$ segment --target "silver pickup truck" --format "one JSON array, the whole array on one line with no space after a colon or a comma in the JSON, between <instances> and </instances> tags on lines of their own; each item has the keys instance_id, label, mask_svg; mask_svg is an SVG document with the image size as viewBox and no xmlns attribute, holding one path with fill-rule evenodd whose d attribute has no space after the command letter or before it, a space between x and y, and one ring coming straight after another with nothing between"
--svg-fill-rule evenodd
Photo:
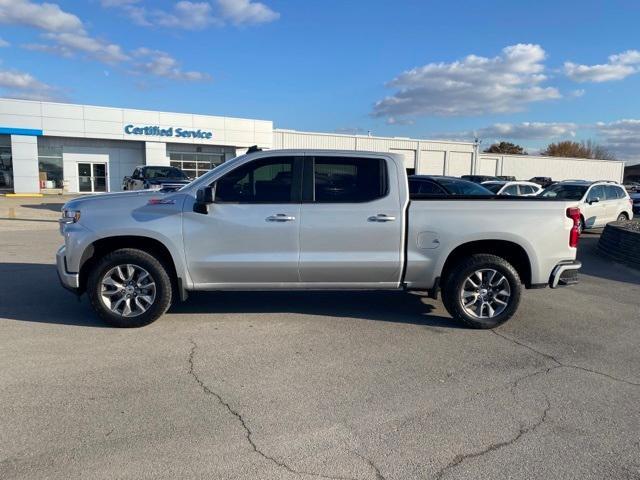
<instances>
[{"instance_id":1,"label":"silver pickup truck","mask_svg":"<svg viewBox=\"0 0 640 480\"><path fill-rule=\"evenodd\" d=\"M62 285L78 294L87 293L95 312L107 322L118 327L145 326L165 313L174 299L186 300L189 290L424 290L435 299L440 291L447 311L455 318L474 328L493 328L512 318L518 307L522 289L575 284L580 263L575 261L580 213L574 202L512 197L410 196L406 171L401 158L391 154L349 151L300 150L256 151L224 163L179 190L171 192L143 191L86 196L66 203L60 223L65 243L57 253L57 266Z\"/></svg>"}]
</instances>

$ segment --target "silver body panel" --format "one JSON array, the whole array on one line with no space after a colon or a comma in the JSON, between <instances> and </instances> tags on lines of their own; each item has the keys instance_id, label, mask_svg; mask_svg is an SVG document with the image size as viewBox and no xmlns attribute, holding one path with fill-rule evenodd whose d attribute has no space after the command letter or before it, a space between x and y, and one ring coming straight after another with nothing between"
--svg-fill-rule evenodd
<instances>
[{"instance_id":1,"label":"silver body panel","mask_svg":"<svg viewBox=\"0 0 640 480\"><path fill-rule=\"evenodd\" d=\"M309 150L281 150L254 153L226 162L178 191L167 193L144 191L89 196L70 201L65 208L82 212L79 223L64 225L65 247L61 263L66 274L76 274L94 241L115 236L136 236L157 240L169 250L182 285L186 290L358 289L433 288L449 254L461 244L479 240L506 240L520 245L529 256L532 274L531 283L547 283L557 263L575 260L576 250L567 245L572 222L564 212L576 202L504 200L429 200L409 202L407 178L402 159L392 154L368 152ZM349 156L384 159L388 172L388 194L382 198L365 203L210 204L207 214L195 213L194 208L197 191L241 165L268 156L313 156ZM269 221L270 216L287 216L287 221Z\"/></svg>"},{"instance_id":2,"label":"silver body panel","mask_svg":"<svg viewBox=\"0 0 640 480\"><path fill-rule=\"evenodd\" d=\"M184 246L187 267L194 284L201 288L210 285L240 284L291 283L298 282L300 204L215 204L209 206L209 214L203 215L186 209L183 216ZM267 218L279 214L295 218L291 221L281 222L267 222Z\"/></svg>"}]
</instances>

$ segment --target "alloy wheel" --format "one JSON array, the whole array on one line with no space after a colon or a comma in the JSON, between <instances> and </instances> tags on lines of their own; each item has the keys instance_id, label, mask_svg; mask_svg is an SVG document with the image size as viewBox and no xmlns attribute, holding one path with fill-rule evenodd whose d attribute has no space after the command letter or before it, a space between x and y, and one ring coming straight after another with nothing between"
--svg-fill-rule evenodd
<instances>
[{"instance_id":1,"label":"alloy wheel","mask_svg":"<svg viewBox=\"0 0 640 480\"><path fill-rule=\"evenodd\" d=\"M511 296L511 287L506 277L494 269L481 269L475 271L464 280L460 296L460 300L464 310L469 315L475 318L493 318L501 314L508 307Z\"/></svg>"},{"instance_id":2,"label":"alloy wheel","mask_svg":"<svg viewBox=\"0 0 640 480\"><path fill-rule=\"evenodd\" d=\"M156 296L156 286L154 280L146 269L134 264L123 264L114 267L105 273L101 282L101 300L106 307L117 315L124 317L136 317L146 312L154 303Z\"/></svg>"}]
</instances>

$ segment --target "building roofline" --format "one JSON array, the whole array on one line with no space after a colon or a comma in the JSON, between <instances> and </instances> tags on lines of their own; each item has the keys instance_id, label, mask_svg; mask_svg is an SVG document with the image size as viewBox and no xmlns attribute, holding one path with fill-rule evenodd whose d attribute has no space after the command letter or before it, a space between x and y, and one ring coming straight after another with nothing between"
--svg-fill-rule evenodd
<instances>
[{"instance_id":1,"label":"building roofline","mask_svg":"<svg viewBox=\"0 0 640 480\"><path fill-rule=\"evenodd\" d=\"M616 160L594 159L587 158L569 157L561 157L546 155L536 155L514 154L492 153L484 152L480 152L480 156L486 155L493 156L519 157L524 158L546 158L564 160L592 161L598 162L617 163L625 163L625 160Z\"/></svg>"},{"instance_id":2,"label":"building roofline","mask_svg":"<svg viewBox=\"0 0 640 480\"><path fill-rule=\"evenodd\" d=\"M181 112L135 108L112 106L108 106L91 104L75 103L24 99L8 97L0 97L0 101L5 100L23 102L35 104L50 104L68 106L73 106L97 108L120 110L124 110L144 112L180 115L188 115L204 117L209 117L224 118L236 120L244 120L270 122L273 123L273 121L264 119L240 117L221 115L212 115L197 113Z\"/></svg>"},{"instance_id":3,"label":"building roofline","mask_svg":"<svg viewBox=\"0 0 640 480\"><path fill-rule=\"evenodd\" d=\"M359 134L330 133L326 132L301 131L292 129L273 128L274 133L292 133L305 135L334 136L350 138L377 139L384 140L406 141L421 142L444 143L449 143L475 146L475 142L468 142L451 140L421 139L406 137L393 137L373 135Z\"/></svg>"}]
</instances>

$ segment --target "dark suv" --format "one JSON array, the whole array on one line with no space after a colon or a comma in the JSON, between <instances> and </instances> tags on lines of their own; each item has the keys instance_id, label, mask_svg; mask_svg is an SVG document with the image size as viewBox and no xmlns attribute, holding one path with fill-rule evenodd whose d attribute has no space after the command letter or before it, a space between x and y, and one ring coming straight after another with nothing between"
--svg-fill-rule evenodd
<instances>
[{"instance_id":1,"label":"dark suv","mask_svg":"<svg viewBox=\"0 0 640 480\"><path fill-rule=\"evenodd\" d=\"M414 175L408 177L410 194L412 196L423 198L428 197L457 196L493 196L494 194L485 187L473 182L454 177L440 176Z\"/></svg>"},{"instance_id":2,"label":"dark suv","mask_svg":"<svg viewBox=\"0 0 640 480\"><path fill-rule=\"evenodd\" d=\"M549 186L554 183L551 177L532 177L529 181L537 184L545 188Z\"/></svg>"},{"instance_id":3,"label":"dark suv","mask_svg":"<svg viewBox=\"0 0 640 480\"><path fill-rule=\"evenodd\" d=\"M475 183L480 184L483 182L488 181L494 181L499 180L499 178L495 176L481 175L464 175L459 178Z\"/></svg>"}]
</instances>

